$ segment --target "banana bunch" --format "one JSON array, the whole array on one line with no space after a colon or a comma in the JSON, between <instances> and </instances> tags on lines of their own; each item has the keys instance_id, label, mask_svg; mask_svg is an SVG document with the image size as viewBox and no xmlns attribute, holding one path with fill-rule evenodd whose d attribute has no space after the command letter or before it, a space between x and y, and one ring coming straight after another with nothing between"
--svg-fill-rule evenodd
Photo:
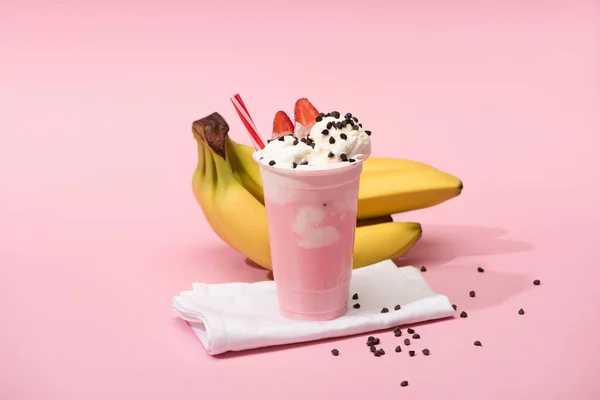
<instances>
[{"instance_id":1,"label":"banana bunch","mask_svg":"<svg viewBox=\"0 0 600 400\"><path fill-rule=\"evenodd\" d=\"M245 255L255 263L267 269L272 269L266 215L261 177L258 165L252 157L253 148L232 141L228 136L229 126L218 113L214 113L193 123L193 133L198 147L198 163L192 179L193 192L197 201L201 206L208 222L217 235L230 246ZM408 251L419 239L422 233L421 224L412 222L393 222L392 214L434 206L460 194L463 186L459 179L428 165L408 160L371 157L364 163L359 186L359 197L353 268L359 268L387 259L397 259Z\"/></svg>"}]
</instances>

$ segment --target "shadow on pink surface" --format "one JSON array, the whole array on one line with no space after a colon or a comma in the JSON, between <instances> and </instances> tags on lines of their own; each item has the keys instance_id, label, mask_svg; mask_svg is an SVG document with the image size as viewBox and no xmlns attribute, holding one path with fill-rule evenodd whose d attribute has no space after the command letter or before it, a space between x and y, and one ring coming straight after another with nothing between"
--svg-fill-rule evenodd
<instances>
[{"instance_id":1,"label":"shadow on pink surface","mask_svg":"<svg viewBox=\"0 0 600 400\"><path fill-rule=\"evenodd\" d=\"M423 237L404 258L399 259L396 263L400 266L410 265L419 266L424 265L428 268L442 265L461 257L484 256L516 253L530 251L534 247L526 242L505 238L509 231L499 228L459 225L423 225Z\"/></svg>"}]
</instances>

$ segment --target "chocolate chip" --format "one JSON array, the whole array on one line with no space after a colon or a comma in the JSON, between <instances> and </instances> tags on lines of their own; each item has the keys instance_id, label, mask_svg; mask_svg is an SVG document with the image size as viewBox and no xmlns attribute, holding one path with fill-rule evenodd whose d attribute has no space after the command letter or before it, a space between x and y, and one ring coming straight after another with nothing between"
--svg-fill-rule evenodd
<instances>
[{"instance_id":1,"label":"chocolate chip","mask_svg":"<svg viewBox=\"0 0 600 400\"><path fill-rule=\"evenodd\" d=\"M478 272L483 273L484 271L485 270L481 267L478 267L477 270Z\"/></svg>"},{"instance_id":2,"label":"chocolate chip","mask_svg":"<svg viewBox=\"0 0 600 400\"><path fill-rule=\"evenodd\" d=\"M344 153L340 153L340 159L343 161L348 161L348 158L346 154Z\"/></svg>"},{"instance_id":3,"label":"chocolate chip","mask_svg":"<svg viewBox=\"0 0 600 400\"><path fill-rule=\"evenodd\" d=\"M481 342L477 340L477 341L474 342L474 346L482 347L482 343Z\"/></svg>"},{"instance_id":4,"label":"chocolate chip","mask_svg":"<svg viewBox=\"0 0 600 400\"><path fill-rule=\"evenodd\" d=\"M374 356L379 357L381 356L381 354L379 350L377 350L374 354Z\"/></svg>"},{"instance_id":5,"label":"chocolate chip","mask_svg":"<svg viewBox=\"0 0 600 400\"><path fill-rule=\"evenodd\" d=\"M272 139L268 139L267 141L267 145L268 144L274 140Z\"/></svg>"},{"instance_id":6,"label":"chocolate chip","mask_svg":"<svg viewBox=\"0 0 600 400\"><path fill-rule=\"evenodd\" d=\"M474 298L476 296L475 291L470 291L469 294L470 297Z\"/></svg>"},{"instance_id":7,"label":"chocolate chip","mask_svg":"<svg viewBox=\"0 0 600 400\"><path fill-rule=\"evenodd\" d=\"M307 139L305 138L301 138L300 141L304 143L308 142L307 141Z\"/></svg>"},{"instance_id":8,"label":"chocolate chip","mask_svg":"<svg viewBox=\"0 0 600 400\"><path fill-rule=\"evenodd\" d=\"M402 330L401 329L400 327L395 327L393 330L394 334L395 333Z\"/></svg>"},{"instance_id":9,"label":"chocolate chip","mask_svg":"<svg viewBox=\"0 0 600 400\"><path fill-rule=\"evenodd\" d=\"M385 313L389 312L389 309L385 307L383 309L382 307L381 313Z\"/></svg>"},{"instance_id":10,"label":"chocolate chip","mask_svg":"<svg viewBox=\"0 0 600 400\"><path fill-rule=\"evenodd\" d=\"M358 300L359 298L358 293L354 293L352 297L353 300Z\"/></svg>"},{"instance_id":11,"label":"chocolate chip","mask_svg":"<svg viewBox=\"0 0 600 400\"><path fill-rule=\"evenodd\" d=\"M415 330L411 328L408 328L407 331L410 335L411 334L415 333Z\"/></svg>"},{"instance_id":12,"label":"chocolate chip","mask_svg":"<svg viewBox=\"0 0 600 400\"><path fill-rule=\"evenodd\" d=\"M335 143L335 139L333 136L329 138L329 142L330 144L334 144Z\"/></svg>"},{"instance_id":13,"label":"chocolate chip","mask_svg":"<svg viewBox=\"0 0 600 400\"><path fill-rule=\"evenodd\" d=\"M329 158L333 158L335 156L333 152L329 152L328 155Z\"/></svg>"},{"instance_id":14,"label":"chocolate chip","mask_svg":"<svg viewBox=\"0 0 600 400\"><path fill-rule=\"evenodd\" d=\"M408 339L404 339L404 344L406 345L410 345L410 339L406 338Z\"/></svg>"},{"instance_id":15,"label":"chocolate chip","mask_svg":"<svg viewBox=\"0 0 600 400\"><path fill-rule=\"evenodd\" d=\"M358 123L358 125L361 129L363 127L362 123Z\"/></svg>"},{"instance_id":16,"label":"chocolate chip","mask_svg":"<svg viewBox=\"0 0 600 400\"><path fill-rule=\"evenodd\" d=\"M425 266L422 266L420 269L421 272L426 272L427 270Z\"/></svg>"},{"instance_id":17,"label":"chocolate chip","mask_svg":"<svg viewBox=\"0 0 600 400\"><path fill-rule=\"evenodd\" d=\"M395 310L400 310L401 308L401 307L399 304L395 306L394 309Z\"/></svg>"},{"instance_id":18,"label":"chocolate chip","mask_svg":"<svg viewBox=\"0 0 600 400\"><path fill-rule=\"evenodd\" d=\"M351 119L347 119L344 121L346 125L350 125L350 126L354 127L355 124L353 120Z\"/></svg>"},{"instance_id":19,"label":"chocolate chip","mask_svg":"<svg viewBox=\"0 0 600 400\"><path fill-rule=\"evenodd\" d=\"M322 117L325 117L326 114L322 112L321 111L318 115Z\"/></svg>"},{"instance_id":20,"label":"chocolate chip","mask_svg":"<svg viewBox=\"0 0 600 400\"><path fill-rule=\"evenodd\" d=\"M400 337L402 334L403 333L399 330L397 331L395 331L394 334L396 337Z\"/></svg>"},{"instance_id":21,"label":"chocolate chip","mask_svg":"<svg viewBox=\"0 0 600 400\"><path fill-rule=\"evenodd\" d=\"M298 145L299 142L297 138L295 138L293 142L293 144L294 146Z\"/></svg>"},{"instance_id":22,"label":"chocolate chip","mask_svg":"<svg viewBox=\"0 0 600 400\"><path fill-rule=\"evenodd\" d=\"M337 349L332 349L331 352L334 356L338 356L339 354L339 350Z\"/></svg>"},{"instance_id":23,"label":"chocolate chip","mask_svg":"<svg viewBox=\"0 0 600 400\"><path fill-rule=\"evenodd\" d=\"M369 130L365 130L365 133L369 136L371 136L371 131Z\"/></svg>"},{"instance_id":24,"label":"chocolate chip","mask_svg":"<svg viewBox=\"0 0 600 400\"><path fill-rule=\"evenodd\" d=\"M460 315L461 318L467 318L468 316L468 314L464 311L462 311Z\"/></svg>"},{"instance_id":25,"label":"chocolate chip","mask_svg":"<svg viewBox=\"0 0 600 400\"><path fill-rule=\"evenodd\" d=\"M326 135L330 134L329 133L328 129L323 129L325 130L322 130L321 134Z\"/></svg>"},{"instance_id":26,"label":"chocolate chip","mask_svg":"<svg viewBox=\"0 0 600 400\"><path fill-rule=\"evenodd\" d=\"M411 357L415 356L415 354L416 354L414 350L411 350L410 349L409 354Z\"/></svg>"},{"instance_id":27,"label":"chocolate chip","mask_svg":"<svg viewBox=\"0 0 600 400\"><path fill-rule=\"evenodd\" d=\"M276 140L283 141L285 140L285 137L283 136L281 136Z\"/></svg>"},{"instance_id":28,"label":"chocolate chip","mask_svg":"<svg viewBox=\"0 0 600 400\"><path fill-rule=\"evenodd\" d=\"M373 345L370 346L370 351L374 353L375 353L377 349L375 349L377 348Z\"/></svg>"},{"instance_id":29,"label":"chocolate chip","mask_svg":"<svg viewBox=\"0 0 600 400\"><path fill-rule=\"evenodd\" d=\"M536 279L536 280L533 281L533 284L537 286L541 284L541 281Z\"/></svg>"},{"instance_id":30,"label":"chocolate chip","mask_svg":"<svg viewBox=\"0 0 600 400\"><path fill-rule=\"evenodd\" d=\"M358 303L357 303L353 305L353 308L358 309L360 308L360 304Z\"/></svg>"},{"instance_id":31,"label":"chocolate chip","mask_svg":"<svg viewBox=\"0 0 600 400\"><path fill-rule=\"evenodd\" d=\"M359 130L359 126L357 125L353 125L352 131L353 130L358 131Z\"/></svg>"},{"instance_id":32,"label":"chocolate chip","mask_svg":"<svg viewBox=\"0 0 600 400\"><path fill-rule=\"evenodd\" d=\"M309 163L309 162L305 160L301 162L301 165L308 165Z\"/></svg>"},{"instance_id":33,"label":"chocolate chip","mask_svg":"<svg viewBox=\"0 0 600 400\"><path fill-rule=\"evenodd\" d=\"M265 157L260 157L259 160L263 160L264 158Z\"/></svg>"},{"instance_id":34,"label":"chocolate chip","mask_svg":"<svg viewBox=\"0 0 600 400\"><path fill-rule=\"evenodd\" d=\"M525 313L525 311L521 308L520 310L519 308L518 314L520 315L524 315Z\"/></svg>"},{"instance_id":35,"label":"chocolate chip","mask_svg":"<svg viewBox=\"0 0 600 400\"><path fill-rule=\"evenodd\" d=\"M347 135L344 133L342 133L338 136L342 139L345 140L347 139Z\"/></svg>"},{"instance_id":36,"label":"chocolate chip","mask_svg":"<svg viewBox=\"0 0 600 400\"><path fill-rule=\"evenodd\" d=\"M340 113L337 111L332 111L331 114L332 117L336 118L340 118Z\"/></svg>"},{"instance_id":37,"label":"chocolate chip","mask_svg":"<svg viewBox=\"0 0 600 400\"><path fill-rule=\"evenodd\" d=\"M337 123L335 124L337 129L339 129L343 128L344 125L343 124L341 121L337 121L339 122L335 122Z\"/></svg>"},{"instance_id":38,"label":"chocolate chip","mask_svg":"<svg viewBox=\"0 0 600 400\"><path fill-rule=\"evenodd\" d=\"M297 163L295 162L293 162L292 165L293 168L296 168L297 167Z\"/></svg>"},{"instance_id":39,"label":"chocolate chip","mask_svg":"<svg viewBox=\"0 0 600 400\"><path fill-rule=\"evenodd\" d=\"M355 121L353 122L358 122L358 118L357 117L353 117L351 118Z\"/></svg>"},{"instance_id":40,"label":"chocolate chip","mask_svg":"<svg viewBox=\"0 0 600 400\"><path fill-rule=\"evenodd\" d=\"M412 335L412 338L415 339L419 339L421 338L419 334L417 333L416 333Z\"/></svg>"},{"instance_id":41,"label":"chocolate chip","mask_svg":"<svg viewBox=\"0 0 600 400\"><path fill-rule=\"evenodd\" d=\"M427 356L430 355L430 350L428 349L424 349L423 348L422 353Z\"/></svg>"},{"instance_id":42,"label":"chocolate chip","mask_svg":"<svg viewBox=\"0 0 600 400\"><path fill-rule=\"evenodd\" d=\"M374 341L375 339L376 338L372 336L368 336L367 340L370 341Z\"/></svg>"},{"instance_id":43,"label":"chocolate chip","mask_svg":"<svg viewBox=\"0 0 600 400\"><path fill-rule=\"evenodd\" d=\"M277 163L273 160L272 160L267 163L271 166L275 165Z\"/></svg>"},{"instance_id":44,"label":"chocolate chip","mask_svg":"<svg viewBox=\"0 0 600 400\"><path fill-rule=\"evenodd\" d=\"M452 305L453 308L456 312L457 308L457 305L453 304Z\"/></svg>"},{"instance_id":45,"label":"chocolate chip","mask_svg":"<svg viewBox=\"0 0 600 400\"><path fill-rule=\"evenodd\" d=\"M380 354L382 355L386 354L385 353L384 349L379 349Z\"/></svg>"},{"instance_id":46,"label":"chocolate chip","mask_svg":"<svg viewBox=\"0 0 600 400\"><path fill-rule=\"evenodd\" d=\"M327 113L326 115L325 113L325 117L330 117L331 115L331 113Z\"/></svg>"},{"instance_id":47,"label":"chocolate chip","mask_svg":"<svg viewBox=\"0 0 600 400\"><path fill-rule=\"evenodd\" d=\"M402 381L400 384L401 387L405 387L408 386L408 381Z\"/></svg>"},{"instance_id":48,"label":"chocolate chip","mask_svg":"<svg viewBox=\"0 0 600 400\"><path fill-rule=\"evenodd\" d=\"M397 345L399 346L396 346L395 351L396 352L398 353L401 352L401 346Z\"/></svg>"},{"instance_id":49,"label":"chocolate chip","mask_svg":"<svg viewBox=\"0 0 600 400\"><path fill-rule=\"evenodd\" d=\"M375 338L373 343L376 345L379 345L380 344L380 340L379 338Z\"/></svg>"},{"instance_id":50,"label":"chocolate chip","mask_svg":"<svg viewBox=\"0 0 600 400\"><path fill-rule=\"evenodd\" d=\"M330 121L330 122L327 123L326 127L327 129L331 129L334 125L334 123Z\"/></svg>"},{"instance_id":51,"label":"chocolate chip","mask_svg":"<svg viewBox=\"0 0 600 400\"><path fill-rule=\"evenodd\" d=\"M349 158L348 161L351 162L351 163L357 161L355 159L351 158Z\"/></svg>"},{"instance_id":52,"label":"chocolate chip","mask_svg":"<svg viewBox=\"0 0 600 400\"><path fill-rule=\"evenodd\" d=\"M345 119L352 118L352 114L350 113L346 113L344 117Z\"/></svg>"},{"instance_id":53,"label":"chocolate chip","mask_svg":"<svg viewBox=\"0 0 600 400\"><path fill-rule=\"evenodd\" d=\"M315 118L316 122L318 122L322 121L323 117L324 116L319 115Z\"/></svg>"}]
</instances>

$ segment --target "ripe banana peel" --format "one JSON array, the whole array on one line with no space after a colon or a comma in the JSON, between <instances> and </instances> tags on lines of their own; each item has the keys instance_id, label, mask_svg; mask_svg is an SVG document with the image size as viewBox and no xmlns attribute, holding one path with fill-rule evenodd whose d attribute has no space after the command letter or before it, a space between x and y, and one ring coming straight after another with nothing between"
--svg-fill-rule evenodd
<instances>
[{"instance_id":1,"label":"ripe banana peel","mask_svg":"<svg viewBox=\"0 0 600 400\"><path fill-rule=\"evenodd\" d=\"M222 240L257 264L267 269L272 269L266 215L261 178L258 165L252 158L252 148L232 141L228 136L229 126L218 113L214 113L193 123L192 129L198 150L198 163L192 179L193 193L211 227ZM353 267L359 268L387 259L395 259L406 253L419 239L422 233L421 225L413 222L393 222L391 214L433 206L460 194L463 185L459 179L425 164L407 160L383 158L369 158L364 164L360 182L358 212Z\"/></svg>"}]
</instances>

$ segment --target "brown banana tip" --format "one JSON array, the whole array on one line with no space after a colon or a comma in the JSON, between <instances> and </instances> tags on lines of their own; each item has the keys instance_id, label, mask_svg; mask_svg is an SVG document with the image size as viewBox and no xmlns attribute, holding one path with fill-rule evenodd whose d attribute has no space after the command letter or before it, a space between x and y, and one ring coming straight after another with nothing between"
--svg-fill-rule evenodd
<instances>
[{"instance_id":1,"label":"brown banana tip","mask_svg":"<svg viewBox=\"0 0 600 400\"><path fill-rule=\"evenodd\" d=\"M223 117L219 113L215 112L194 122L193 121L192 130L194 133L201 141L205 141L213 151L223 158L226 159L226 140L229 130L229 126Z\"/></svg>"},{"instance_id":2,"label":"brown banana tip","mask_svg":"<svg viewBox=\"0 0 600 400\"><path fill-rule=\"evenodd\" d=\"M464 187L462 180L461 180L459 184L458 190L459 188L459 193L462 192L462 191Z\"/></svg>"}]
</instances>

